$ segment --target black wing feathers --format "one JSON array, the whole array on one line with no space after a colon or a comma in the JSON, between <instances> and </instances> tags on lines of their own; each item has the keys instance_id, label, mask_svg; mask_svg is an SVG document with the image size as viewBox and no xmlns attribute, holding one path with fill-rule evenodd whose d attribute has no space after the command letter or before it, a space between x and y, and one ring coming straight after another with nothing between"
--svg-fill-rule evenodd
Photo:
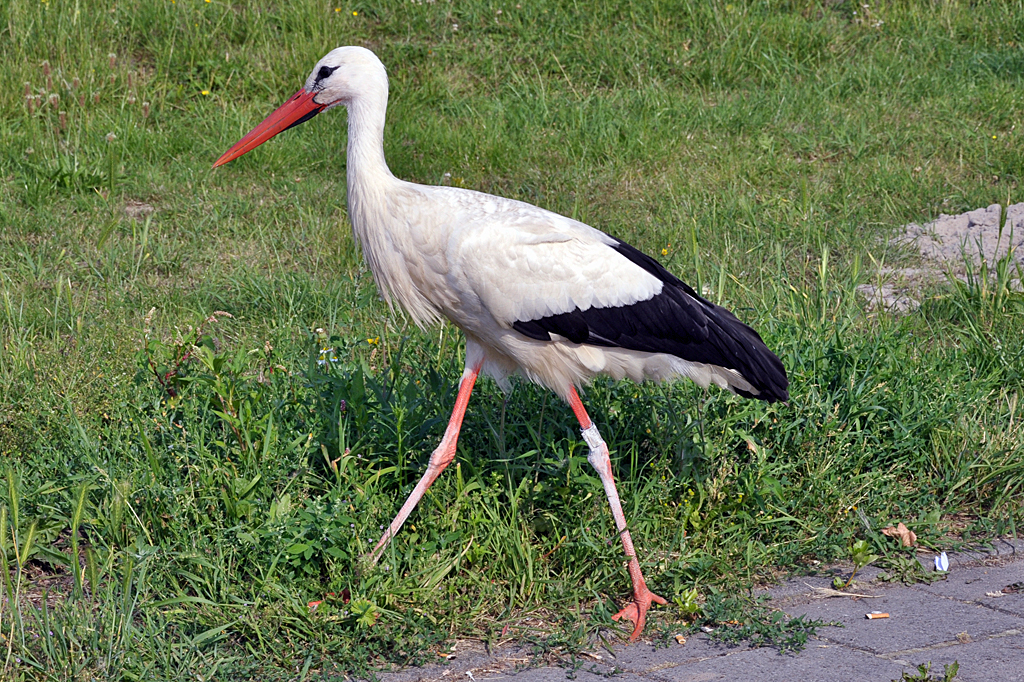
<instances>
[{"instance_id":1,"label":"black wing feathers","mask_svg":"<svg viewBox=\"0 0 1024 682\"><path fill-rule=\"evenodd\" d=\"M626 306L572 311L535 320L514 322L513 328L528 337L539 340L551 340L550 334L557 334L576 343L657 353L667 353L688 361L713 365L737 371L760 392L757 396L734 388L738 394L770 401L788 400L788 380L783 366L754 330L741 322L729 311L706 300L669 272L654 259L617 238L613 249L665 283L662 292L650 299Z\"/></svg>"},{"instance_id":2,"label":"black wing feathers","mask_svg":"<svg viewBox=\"0 0 1024 682\"><path fill-rule=\"evenodd\" d=\"M531 338L546 341L551 340L550 333L556 333L568 339L574 343L594 343L591 339L592 334L586 321L577 309L573 312L555 315L528 322L514 322L513 328Z\"/></svg>"}]
</instances>

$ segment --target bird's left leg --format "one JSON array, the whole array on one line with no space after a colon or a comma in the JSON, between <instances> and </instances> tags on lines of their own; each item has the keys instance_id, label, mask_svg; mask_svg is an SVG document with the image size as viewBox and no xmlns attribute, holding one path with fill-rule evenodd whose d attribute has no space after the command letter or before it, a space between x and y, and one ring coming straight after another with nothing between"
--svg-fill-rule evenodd
<instances>
[{"instance_id":1,"label":"bird's left leg","mask_svg":"<svg viewBox=\"0 0 1024 682\"><path fill-rule=\"evenodd\" d=\"M626 618L634 622L635 628L629 639L630 642L635 641L643 630L647 611L653 602L663 605L667 603L665 599L651 592L646 586L624 516L612 473L608 448L597 428L589 417L576 391L572 389L569 397L571 406L580 424L583 436L590 448L588 460L597 471L603 484L623 545L628 562L628 569L633 587L633 601L612 618L617 621L622 618Z\"/></svg>"},{"instance_id":2,"label":"bird's left leg","mask_svg":"<svg viewBox=\"0 0 1024 682\"><path fill-rule=\"evenodd\" d=\"M458 438L464 416L474 384L482 365L482 360L471 367L467 365L460 382L458 393L451 417L442 441L431 455L426 471L384 534L368 557L371 564L375 564L394 536L425 493L427 489L455 457Z\"/></svg>"}]
</instances>

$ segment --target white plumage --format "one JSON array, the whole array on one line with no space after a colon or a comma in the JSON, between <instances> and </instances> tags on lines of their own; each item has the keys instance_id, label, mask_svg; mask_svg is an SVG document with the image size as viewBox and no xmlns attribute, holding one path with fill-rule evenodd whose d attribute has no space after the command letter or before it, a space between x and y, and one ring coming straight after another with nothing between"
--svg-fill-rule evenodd
<instances>
[{"instance_id":1,"label":"white plumage","mask_svg":"<svg viewBox=\"0 0 1024 682\"><path fill-rule=\"evenodd\" d=\"M484 345L486 358L493 361L483 372L505 385L508 371L492 372L500 367L518 367L534 381L541 383L567 399L570 387L601 373L608 362L597 358L604 350L575 344L536 342L508 332L517 320L532 320L578 309L624 306L649 299L661 292L664 283L615 251L608 236L586 225L532 205L459 188L423 186L399 180L388 172L372 178L374 196L388 197L369 217L356 208L352 216L354 232L386 301L396 301L422 328L445 316ZM366 203L361 185L370 180L349 170L350 202L354 207ZM350 152L350 170L355 161Z\"/></svg>"},{"instance_id":2,"label":"white plumage","mask_svg":"<svg viewBox=\"0 0 1024 682\"><path fill-rule=\"evenodd\" d=\"M706 301L648 256L592 227L529 204L459 188L424 186L399 180L388 169L382 148L388 86L385 68L371 51L357 47L340 47L321 59L300 91L216 161L216 167L246 153L282 131L342 103L349 110L347 164L349 217L380 292L390 305L397 302L421 328L447 317L466 334L466 366L450 424L424 475L371 555L375 562L433 480L454 457L458 433L475 379L482 371L507 389L510 375L517 373L550 389L571 404L591 450L589 458L601 477L622 539L633 584L633 602L616 616L634 620L633 640L641 633L649 604L665 602L646 588L614 485L607 447L574 390L598 374L641 381L686 377L705 387L712 383L744 395L769 400L785 400L787 381L782 365L753 331L723 309Z\"/></svg>"}]
</instances>

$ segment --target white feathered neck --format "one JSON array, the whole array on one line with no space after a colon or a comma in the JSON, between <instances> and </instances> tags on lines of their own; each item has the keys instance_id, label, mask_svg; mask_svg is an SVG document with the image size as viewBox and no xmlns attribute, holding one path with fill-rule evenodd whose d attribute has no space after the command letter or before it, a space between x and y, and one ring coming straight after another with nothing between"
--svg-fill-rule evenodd
<instances>
[{"instance_id":1,"label":"white feathered neck","mask_svg":"<svg viewBox=\"0 0 1024 682\"><path fill-rule=\"evenodd\" d=\"M348 208L355 238L362 248L364 256L383 298L393 309L395 299L421 329L437 321L442 317L436 306L427 299L412 280L406 260L402 254L408 244L409 204L415 194L416 185L399 180L391 173L384 156L383 140L388 96L388 82L382 68L381 77L366 81L365 89L347 102L348 116L347 182Z\"/></svg>"}]
</instances>

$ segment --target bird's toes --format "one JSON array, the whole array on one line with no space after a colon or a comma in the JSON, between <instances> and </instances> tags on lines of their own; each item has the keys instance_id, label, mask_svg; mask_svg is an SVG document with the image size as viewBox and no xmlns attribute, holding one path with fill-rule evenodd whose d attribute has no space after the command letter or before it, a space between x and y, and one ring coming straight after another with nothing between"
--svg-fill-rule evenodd
<instances>
[{"instance_id":1,"label":"bird's toes","mask_svg":"<svg viewBox=\"0 0 1024 682\"><path fill-rule=\"evenodd\" d=\"M620 619L625 618L635 623L639 620L639 610L637 602L631 602L631 603L611 617L613 621L619 621Z\"/></svg>"},{"instance_id":2,"label":"bird's toes","mask_svg":"<svg viewBox=\"0 0 1024 682\"><path fill-rule=\"evenodd\" d=\"M618 621L624 618L634 623L635 627L628 641L633 643L638 638L644 628L645 620L645 610L641 605L636 602L632 602L619 612L612 617L613 621Z\"/></svg>"},{"instance_id":3,"label":"bird's toes","mask_svg":"<svg viewBox=\"0 0 1024 682\"><path fill-rule=\"evenodd\" d=\"M629 619L634 622L635 626L628 640L630 643L634 642L638 639L644 628L646 619L645 609L637 608L635 615Z\"/></svg>"},{"instance_id":4,"label":"bird's toes","mask_svg":"<svg viewBox=\"0 0 1024 682\"><path fill-rule=\"evenodd\" d=\"M618 621L624 618L633 622L636 625L629 639L630 642L634 642L640 635L644 627L646 619L646 614L652 602L661 605L666 605L667 601L663 598L645 589L641 595L635 596L633 601L612 617L613 621Z\"/></svg>"}]
</instances>

